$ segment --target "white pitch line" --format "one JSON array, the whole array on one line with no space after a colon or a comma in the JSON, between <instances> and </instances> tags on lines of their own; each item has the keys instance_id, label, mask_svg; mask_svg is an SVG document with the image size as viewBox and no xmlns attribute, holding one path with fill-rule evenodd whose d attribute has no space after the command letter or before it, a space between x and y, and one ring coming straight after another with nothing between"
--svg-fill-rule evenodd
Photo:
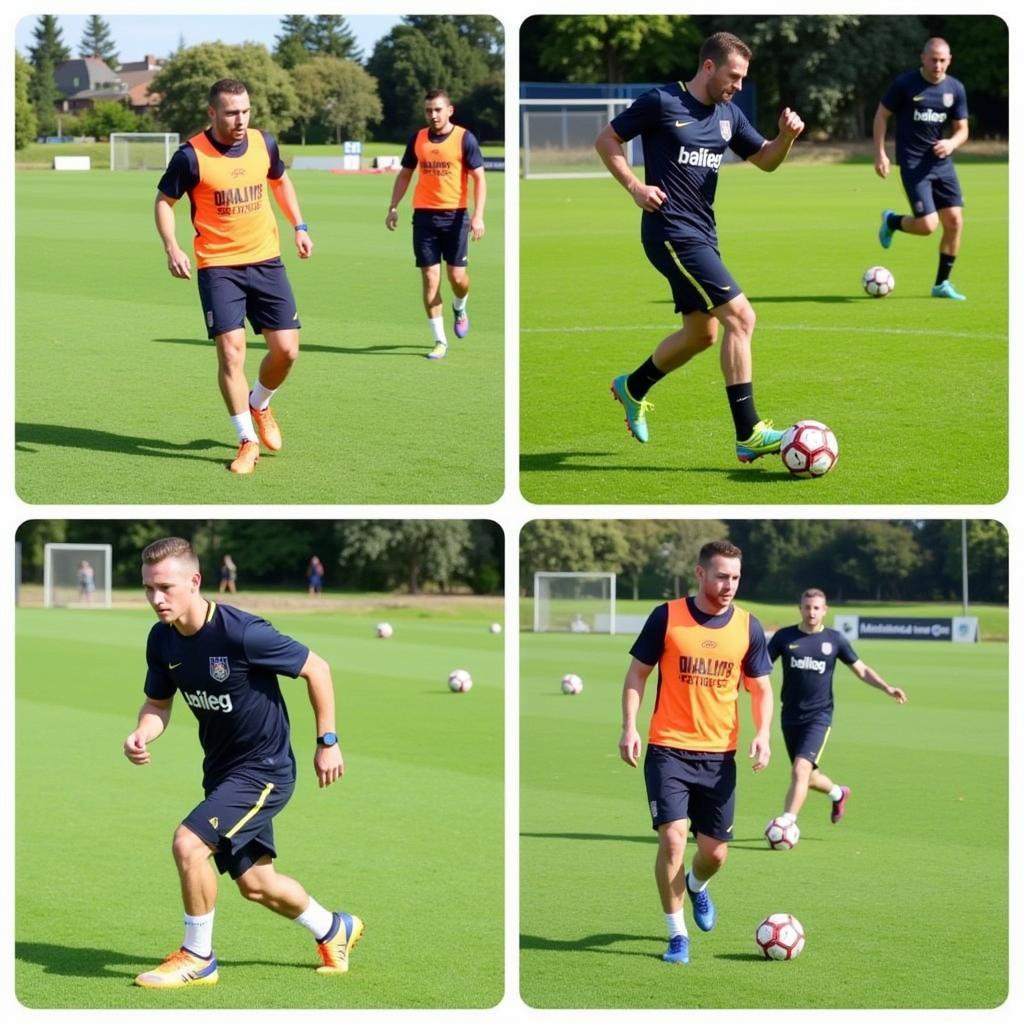
<instances>
[{"instance_id":1,"label":"white pitch line","mask_svg":"<svg viewBox=\"0 0 1024 1024\"><path fill-rule=\"evenodd\" d=\"M761 334L776 332L858 333L862 334L937 337L987 340L1007 340L1007 334L984 332L959 332L936 329L905 329L901 328L852 326L846 327L812 325L760 324L757 331ZM560 333L621 333L645 331L665 331L669 325L663 323L651 325L620 325L541 327L520 328L520 334Z\"/></svg>"}]
</instances>

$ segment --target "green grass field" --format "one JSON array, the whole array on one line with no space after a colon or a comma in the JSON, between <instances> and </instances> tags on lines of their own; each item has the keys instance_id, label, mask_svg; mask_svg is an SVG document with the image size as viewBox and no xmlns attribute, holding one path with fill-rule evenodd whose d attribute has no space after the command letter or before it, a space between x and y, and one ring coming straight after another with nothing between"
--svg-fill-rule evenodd
<instances>
[{"instance_id":1,"label":"green grass field","mask_svg":"<svg viewBox=\"0 0 1024 1024\"><path fill-rule=\"evenodd\" d=\"M273 404L286 441L282 453L264 456L252 477L234 477L225 471L237 444L217 387L215 349L206 337L195 281L171 279L152 218L157 173L99 171L83 174L16 173L16 489L31 503L259 503L263 504L490 503L503 492L503 422L504 250L502 174L488 175L487 237L471 246L471 333L464 342L452 337L449 290L444 286L450 355L437 363L424 359L432 345L421 303L419 273L413 264L409 200L397 233L383 225L393 179L390 175L343 175L300 170L292 176L317 249L309 262L296 259L288 225L281 225L285 257L303 325L302 355ZM178 239L191 254L187 201L178 208ZM247 370L252 381L265 348L251 333Z\"/></svg>"},{"instance_id":2,"label":"green grass field","mask_svg":"<svg viewBox=\"0 0 1024 1024\"><path fill-rule=\"evenodd\" d=\"M876 235L881 208L907 206L897 178L881 182L869 166L795 163L767 176L746 165L723 168L716 207L722 255L759 315L754 338L754 379L759 413L782 426L804 417L825 420L838 435L841 455L837 468L823 480L792 479L773 456L744 467L735 458L733 433L716 352L706 353L652 389L651 442L641 446L627 435L620 406L608 395L611 378L639 366L662 338L679 327L666 281L648 264L639 242L639 211L611 177L604 180L526 180L521 185L521 488L526 499L540 503L828 503L997 502L1007 490L1007 164L969 164L958 169L966 198L964 243L953 277L968 303L931 300L939 239L899 235L889 251L881 250ZM873 264L887 265L896 277L896 292L882 301L870 299L860 289L861 272Z\"/></svg>"},{"instance_id":3,"label":"green grass field","mask_svg":"<svg viewBox=\"0 0 1024 1024\"><path fill-rule=\"evenodd\" d=\"M856 652L910 698L902 707L837 667L835 721L821 769L853 790L845 820L833 827L826 798L812 792L800 816L801 843L790 853L771 852L761 836L766 822L781 811L789 779L788 762L775 716L771 765L755 778L745 754L752 732L749 698L742 696L736 828L728 862L713 884L720 922L710 934L697 931L686 909L691 938L689 966L663 964L666 931L652 875L656 844L647 811L642 772L618 760L619 700L632 637L526 634L521 639L521 994L533 1007L669 1008L989 1008L1001 1003L1008 991L1008 645L948 645L891 641L859 641ZM753 942L755 925L773 911L794 913L806 928L807 946L794 963L766 963ZM577 697L562 696L558 680L569 670L582 676L585 690ZM641 713L644 742L657 678L652 675Z\"/></svg>"},{"instance_id":4,"label":"green grass field","mask_svg":"<svg viewBox=\"0 0 1024 1024\"><path fill-rule=\"evenodd\" d=\"M26 1007L153 1008L222 1008L491 1007L503 997L503 637L487 632L493 613L472 611L456 615L388 609L395 637L377 641L372 627L384 615L273 614L271 620L327 658L333 666L346 777L328 790L318 790L312 768L314 725L303 681L280 680L290 710L299 777L293 799L275 821L280 870L297 878L325 905L355 912L366 921L366 935L353 954L351 973L338 979L315 974L316 948L304 930L243 899L223 875L214 932L222 979L215 988L156 993L131 986L134 975L159 961L181 941L181 906L169 842L176 825L201 798L201 758L194 717L180 700L147 768L133 767L120 752L143 698L145 638L154 617L147 611L84 611L20 609L17 616L16 877L16 996ZM469 694L450 694L446 675L457 666L471 670L475 686Z\"/></svg>"}]
</instances>

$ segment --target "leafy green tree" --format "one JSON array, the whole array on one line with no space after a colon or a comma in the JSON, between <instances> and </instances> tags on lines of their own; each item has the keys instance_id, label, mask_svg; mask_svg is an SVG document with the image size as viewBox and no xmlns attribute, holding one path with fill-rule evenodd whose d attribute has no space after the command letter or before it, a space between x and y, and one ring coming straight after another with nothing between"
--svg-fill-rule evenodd
<instances>
[{"instance_id":1,"label":"leafy green tree","mask_svg":"<svg viewBox=\"0 0 1024 1024\"><path fill-rule=\"evenodd\" d=\"M460 100L454 117L459 124L470 129L480 142L500 142L504 141L505 107L504 100L505 88L503 76L495 72L491 77L479 83L465 96Z\"/></svg>"},{"instance_id":2,"label":"leafy green tree","mask_svg":"<svg viewBox=\"0 0 1024 1024\"><path fill-rule=\"evenodd\" d=\"M29 47L29 59L36 71L40 69L44 60L48 60L53 68L71 58L71 50L63 41L61 28L55 15L40 15L33 30L34 45Z\"/></svg>"},{"instance_id":3,"label":"leafy green tree","mask_svg":"<svg viewBox=\"0 0 1024 1024\"><path fill-rule=\"evenodd\" d=\"M336 15L318 15L313 18L312 31L312 44L314 53L357 62L362 60L363 55L358 45L356 37L344 16Z\"/></svg>"},{"instance_id":4,"label":"leafy green tree","mask_svg":"<svg viewBox=\"0 0 1024 1024\"><path fill-rule=\"evenodd\" d=\"M656 558L662 574L671 584L671 592L674 597L684 596L694 584L694 572L700 549L704 544L714 540L729 539L729 530L725 523L717 520L680 520L665 522L666 529Z\"/></svg>"},{"instance_id":5,"label":"leafy green tree","mask_svg":"<svg viewBox=\"0 0 1024 1024\"><path fill-rule=\"evenodd\" d=\"M29 47L29 59L34 71L29 87L29 96L35 110L39 134L52 134L56 128L56 104L60 96L54 77L54 72L57 65L69 59L72 53L62 40L62 31L55 15L40 15L33 29L34 45Z\"/></svg>"},{"instance_id":6,"label":"leafy green tree","mask_svg":"<svg viewBox=\"0 0 1024 1024\"><path fill-rule=\"evenodd\" d=\"M33 72L32 66L16 51L15 56L15 114L14 118L15 138L15 150L22 149L36 138L38 123L36 112L30 97L30 89Z\"/></svg>"},{"instance_id":7,"label":"leafy green tree","mask_svg":"<svg viewBox=\"0 0 1024 1024\"><path fill-rule=\"evenodd\" d=\"M80 123L81 129L85 134L100 138L107 138L113 132L130 132L138 129L138 117L123 104L117 101L98 102L82 115Z\"/></svg>"},{"instance_id":8,"label":"leafy green tree","mask_svg":"<svg viewBox=\"0 0 1024 1024\"><path fill-rule=\"evenodd\" d=\"M492 70L502 72L504 65L504 28L499 20L489 15L409 15L402 19L404 23L421 31L429 38L440 25L449 24L454 28L458 35L484 56Z\"/></svg>"},{"instance_id":9,"label":"leafy green tree","mask_svg":"<svg viewBox=\"0 0 1024 1024\"><path fill-rule=\"evenodd\" d=\"M79 47L79 57L95 57L101 59L111 68L115 70L119 67L119 57L115 41L112 36L109 23L98 15L93 15L87 20Z\"/></svg>"},{"instance_id":10,"label":"leafy green tree","mask_svg":"<svg viewBox=\"0 0 1024 1024\"><path fill-rule=\"evenodd\" d=\"M252 104L252 126L278 134L294 122L298 109L298 101L288 73L275 62L264 45L253 43L230 45L214 42L187 48L174 56L158 73L150 84L149 91L162 96L158 117L167 130L178 131L184 138L202 129L207 125L208 89L215 81L227 77L239 79L247 84Z\"/></svg>"},{"instance_id":11,"label":"leafy green tree","mask_svg":"<svg viewBox=\"0 0 1024 1024\"><path fill-rule=\"evenodd\" d=\"M537 520L526 523L520 535L520 559L521 585L532 593L533 573L540 571L603 571L620 572L628 555L628 545L620 522L611 520Z\"/></svg>"},{"instance_id":12,"label":"leafy green tree","mask_svg":"<svg viewBox=\"0 0 1024 1024\"><path fill-rule=\"evenodd\" d=\"M289 71L311 59L313 47L313 24L311 19L304 15L288 15L281 18L281 33L275 37L274 59L284 68Z\"/></svg>"},{"instance_id":13,"label":"leafy green tree","mask_svg":"<svg viewBox=\"0 0 1024 1024\"><path fill-rule=\"evenodd\" d=\"M340 143L344 138L363 139L367 137L369 125L380 121L382 109L375 79L364 69L353 61L325 55L318 55L292 71L292 81L298 101L297 123L301 126L303 145L306 141L306 131L309 125L319 122L333 135L335 141Z\"/></svg>"},{"instance_id":14,"label":"leafy green tree","mask_svg":"<svg viewBox=\"0 0 1024 1024\"><path fill-rule=\"evenodd\" d=\"M631 586L633 599L638 600L640 596L640 582L643 575L656 561L666 532L666 523L652 520L620 520L620 525L626 544L626 551L622 561L622 573Z\"/></svg>"}]
</instances>

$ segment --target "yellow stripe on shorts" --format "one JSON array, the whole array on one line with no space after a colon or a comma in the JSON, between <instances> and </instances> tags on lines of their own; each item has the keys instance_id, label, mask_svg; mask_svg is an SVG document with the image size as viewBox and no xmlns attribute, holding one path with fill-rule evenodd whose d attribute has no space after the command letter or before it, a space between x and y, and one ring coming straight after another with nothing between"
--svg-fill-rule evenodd
<instances>
[{"instance_id":1,"label":"yellow stripe on shorts","mask_svg":"<svg viewBox=\"0 0 1024 1024\"><path fill-rule=\"evenodd\" d=\"M257 802L250 811L245 814L225 835L226 838L231 838L253 817L260 811L268 797L274 788L274 783L268 783L262 792Z\"/></svg>"},{"instance_id":2,"label":"yellow stripe on shorts","mask_svg":"<svg viewBox=\"0 0 1024 1024\"><path fill-rule=\"evenodd\" d=\"M820 765L821 760L831 732L831 726L829 726L826 731L820 748L815 759L815 762Z\"/></svg>"},{"instance_id":3,"label":"yellow stripe on shorts","mask_svg":"<svg viewBox=\"0 0 1024 1024\"><path fill-rule=\"evenodd\" d=\"M713 308L713 303L709 295L683 265L672 247L671 242L667 240L664 243L672 258L679 270L698 292L705 302L708 312Z\"/></svg>"}]
</instances>

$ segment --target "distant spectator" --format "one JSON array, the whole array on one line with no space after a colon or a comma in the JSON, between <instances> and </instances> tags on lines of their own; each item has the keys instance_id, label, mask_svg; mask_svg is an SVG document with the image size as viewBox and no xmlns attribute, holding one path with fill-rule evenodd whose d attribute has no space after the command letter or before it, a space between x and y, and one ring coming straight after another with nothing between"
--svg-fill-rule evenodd
<instances>
[{"instance_id":1,"label":"distant spectator","mask_svg":"<svg viewBox=\"0 0 1024 1024\"><path fill-rule=\"evenodd\" d=\"M89 561L83 560L80 564L77 573L77 578L80 596L80 601L87 603L91 603L93 594L95 590L95 572Z\"/></svg>"},{"instance_id":2,"label":"distant spectator","mask_svg":"<svg viewBox=\"0 0 1024 1024\"><path fill-rule=\"evenodd\" d=\"M307 569L308 591L309 596L315 596L320 594L322 590L322 583L325 570L322 562L317 555L312 555Z\"/></svg>"},{"instance_id":3,"label":"distant spectator","mask_svg":"<svg viewBox=\"0 0 1024 1024\"><path fill-rule=\"evenodd\" d=\"M237 588L236 586L237 576L237 567L230 554L225 554L222 563L220 574L219 592L222 593L226 592L235 593Z\"/></svg>"}]
</instances>

